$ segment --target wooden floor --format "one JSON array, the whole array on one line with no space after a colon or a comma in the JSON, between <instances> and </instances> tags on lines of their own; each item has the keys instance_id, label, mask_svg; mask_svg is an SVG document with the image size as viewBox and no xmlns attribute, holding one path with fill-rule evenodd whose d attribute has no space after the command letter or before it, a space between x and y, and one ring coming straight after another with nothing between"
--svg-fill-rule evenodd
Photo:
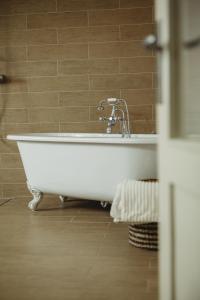
<instances>
[{"instance_id":1,"label":"wooden floor","mask_svg":"<svg viewBox=\"0 0 200 300\"><path fill-rule=\"evenodd\" d=\"M126 224L114 224L109 216L109 210L102 209L99 203L91 201L83 201L69 202L63 210L59 206L59 201L55 199L44 199L40 206L41 211L31 212L27 207L27 201L15 199L0 206L0 300L7 300L114 300L157 300L157 252L139 249L128 244L128 230Z\"/></svg>"}]
</instances>

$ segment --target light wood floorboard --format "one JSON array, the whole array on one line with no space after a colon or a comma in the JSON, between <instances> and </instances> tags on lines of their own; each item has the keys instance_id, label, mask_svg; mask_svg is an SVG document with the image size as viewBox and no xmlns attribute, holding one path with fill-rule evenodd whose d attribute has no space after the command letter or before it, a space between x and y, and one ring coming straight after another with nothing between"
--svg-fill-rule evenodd
<instances>
[{"instance_id":1,"label":"light wood floorboard","mask_svg":"<svg viewBox=\"0 0 200 300\"><path fill-rule=\"evenodd\" d=\"M128 224L114 224L109 215L109 209L102 209L99 203L91 201L81 201L69 202L63 210L59 205L59 200L52 198L45 198L37 212L31 212L27 207L27 199L15 199L0 206L0 300L7 300L158 300L157 269L157 252L139 249L128 244Z\"/></svg>"}]
</instances>

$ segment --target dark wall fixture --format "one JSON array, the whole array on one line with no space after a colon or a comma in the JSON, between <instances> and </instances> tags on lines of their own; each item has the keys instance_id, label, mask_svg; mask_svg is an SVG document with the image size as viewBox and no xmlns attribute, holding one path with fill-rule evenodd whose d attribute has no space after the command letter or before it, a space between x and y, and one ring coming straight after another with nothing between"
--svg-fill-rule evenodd
<instances>
[{"instance_id":1,"label":"dark wall fixture","mask_svg":"<svg viewBox=\"0 0 200 300\"><path fill-rule=\"evenodd\" d=\"M0 84L8 83L6 82L8 81L6 75L0 74Z\"/></svg>"}]
</instances>

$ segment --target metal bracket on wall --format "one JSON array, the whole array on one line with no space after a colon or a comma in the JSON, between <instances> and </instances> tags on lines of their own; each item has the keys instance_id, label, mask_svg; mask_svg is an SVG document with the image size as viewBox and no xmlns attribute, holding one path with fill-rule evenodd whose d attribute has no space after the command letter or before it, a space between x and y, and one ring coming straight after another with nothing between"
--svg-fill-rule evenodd
<instances>
[{"instance_id":1,"label":"metal bracket on wall","mask_svg":"<svg viewBox=\"0 0 200 300\"><path fill-rule=\"evenodd\" d=\"M6 75L0 74L0 84L4 84L7 83L8 79L7 79Z\"/></svg>"},{"instance_id":2,"label":"metal bracket on wall","mask_svg":"<svg viewBox=\"0 0 200 300\"><path fill-rule=\"evenodd\" d=\"M199 37L192 39L188 41L184 42L184 47L187 49L192 49L197 47L200 46L200 37Z\"/></svg>"}]
</instances>

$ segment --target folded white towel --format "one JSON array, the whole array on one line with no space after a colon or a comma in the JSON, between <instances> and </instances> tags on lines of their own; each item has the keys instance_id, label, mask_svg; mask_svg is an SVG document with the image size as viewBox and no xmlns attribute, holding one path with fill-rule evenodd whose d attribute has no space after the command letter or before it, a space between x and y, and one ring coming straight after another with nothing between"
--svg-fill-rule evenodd
<instances>
[{"instance_id":1,"label":"folded white towel","mask_svg":"<svg viewBox=\"0 0 200 300\"><path fill-rule=\"evenodd\" d=\"M149 222L158 222L159 217L158 206L158 182L153 182L130 180L125 180L117 186L116 193L112 203L110 214L114 218L114 222L127 222L131 223L140 222L144 223Z\"/></svg>"}]
</instances>

